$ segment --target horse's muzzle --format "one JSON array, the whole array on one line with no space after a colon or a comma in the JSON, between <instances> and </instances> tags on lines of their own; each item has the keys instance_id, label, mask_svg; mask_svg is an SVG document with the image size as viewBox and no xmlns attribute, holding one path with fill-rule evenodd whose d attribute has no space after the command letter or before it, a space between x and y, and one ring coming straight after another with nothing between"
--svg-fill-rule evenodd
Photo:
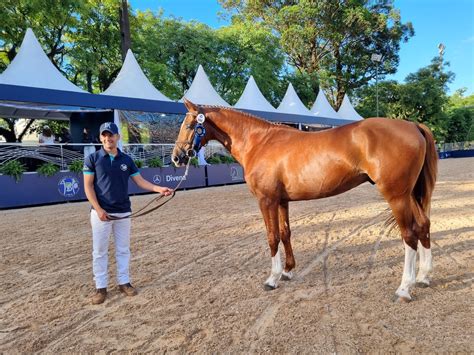
<instances>
[{"instance_id":1,"label":"horse's muzzle","mask_svg":"<svg viewBox=\"0 0 474 355\"><path fill-rule=\"evenodd\" d=\"M189 158L187 155L183 154L178 154L180 155L173 155L171 159L172 159L173 164L177 167L180 167L187 164Z\"/></svg>"}]
</instances>

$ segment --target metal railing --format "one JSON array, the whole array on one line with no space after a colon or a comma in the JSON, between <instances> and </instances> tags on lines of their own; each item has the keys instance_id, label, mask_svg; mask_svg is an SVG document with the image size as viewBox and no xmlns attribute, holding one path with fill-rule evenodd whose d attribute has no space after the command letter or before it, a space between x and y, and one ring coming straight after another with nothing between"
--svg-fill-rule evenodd
<instances>
[{"instance_id":1,"label":"metal railing","mask_svg":"<svg viewBox=\"0 0 474 355\"><path fill-rule=\"evenodd\" d=\"M84 159L84 151L93 151L93 149L100 149L101 144L50 144L28 143L0 143L0 166L12 160L18 160L22 158L36 160L55 164L59 166L61 170L67 170L69 165L75 161ZM147 166L149 161L154 158L160 158L165 166L171 164L171 157L174 144L123 144L122 148L124 152L131 156L133 160L142 162L143 166ZM215 154L228 155L230 154L220 143L213 141L206 144L205 157L207 158Z\"/></svg>"},{"instance_id":2,"label":"metal railing","mask_svg":"<svg viewBox=\"0 0 474 355\"><path fill-rule=\"evenodd\" d=\"M84 150L88 152L88 147L96 149L100 149L100 144L49 144L27 143L0 143L0 166L12 160L17 160L22 158L29 159L51 163L58 165L61 170L67 170L69 165L75 161L84 159ZM171 157L174 144L124 144L122 149L136 161L141 161L145 167L148 166L148 162L154 158L160 158L165 166L171 164ZM440 153L453 151L474 149L474 141L462 142L437 144L437 148ZM205 157L208 158L216 154L223 155L229 155L229 153L219 142L213 141L206 144Z\"/></svg>"}]
</instances>

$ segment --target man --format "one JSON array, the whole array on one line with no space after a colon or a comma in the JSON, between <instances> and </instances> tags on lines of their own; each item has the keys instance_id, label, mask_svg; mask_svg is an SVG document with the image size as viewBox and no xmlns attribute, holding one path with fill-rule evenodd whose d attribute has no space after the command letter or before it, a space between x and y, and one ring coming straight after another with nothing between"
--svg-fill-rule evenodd
<instances>
[{"instance_id":1,"label":"man","mask_svg":"<svg viewBox=\"0 0 474 355\"><path fill-rule=\"evenodd\" d=\"M120 138L117 125L112 122L106 122L100 126L100 137L102 148L86 157L84 163L84 186L86 195L92 207L91 212L91 221L93 240L93 271L96 287L96 291L91 300L93 304L100 304L104 302L107 295L108 273L108 237L113 232L115 243L117 271L117 279L120 291L128 296L133 296L137 294L130 282L129 273L130 247L130 234L131 222L129 218L114 220L108 217L125 217L131 214L131 206L128 194L128 182L129 176L141 188L150 191L160 193L166 196L170 195L174 190L156 185L145 180L140 174L132 158L120 151L117 146Z\"/></svg>"}]
</instances>

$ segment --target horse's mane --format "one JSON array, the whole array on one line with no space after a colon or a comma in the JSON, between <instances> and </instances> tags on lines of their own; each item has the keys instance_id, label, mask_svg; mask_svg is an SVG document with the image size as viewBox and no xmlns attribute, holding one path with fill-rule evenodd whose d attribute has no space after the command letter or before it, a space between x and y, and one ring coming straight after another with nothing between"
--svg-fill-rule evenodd
<instances>
[{"instance_id":1,"label":"horse's mane","mask_svg":"<svg viewBox=\"0 0 474 355\"><path fill-rule=\"evenodd\" d=\"M222 106L216 105L202 105L202 107L212 109L218 109L228 111L230 111L237 114L248 118L254 123L258 124L262 127L268 127L268 125L284 128L289 128L293 129L293 127L291 127L279 122L275 122L269 121L255 115L229 107Z\"/></svg>"}]
</instances>

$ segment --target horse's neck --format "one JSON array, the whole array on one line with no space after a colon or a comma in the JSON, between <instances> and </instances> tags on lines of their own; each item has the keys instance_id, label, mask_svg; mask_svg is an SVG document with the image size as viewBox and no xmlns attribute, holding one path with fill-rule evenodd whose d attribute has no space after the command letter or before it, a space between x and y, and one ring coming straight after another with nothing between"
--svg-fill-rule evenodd
<instances>
[{"instance_id":1,"label":"horse's neck","mask_svg":"<svg viewBox=\"0 0 474 355\"><path fill-rule=\"evenodd\" d=\"M216 128L217 128L214 133L215 139L222 143L225 147L239 163L244 164L246 160L246 156L249 151L251 151L251 139L250 135L254 136L261 131L252 118L236 113L229 111L218 112L214 113L212 120Z\"/></svg>"}]
</instances>

